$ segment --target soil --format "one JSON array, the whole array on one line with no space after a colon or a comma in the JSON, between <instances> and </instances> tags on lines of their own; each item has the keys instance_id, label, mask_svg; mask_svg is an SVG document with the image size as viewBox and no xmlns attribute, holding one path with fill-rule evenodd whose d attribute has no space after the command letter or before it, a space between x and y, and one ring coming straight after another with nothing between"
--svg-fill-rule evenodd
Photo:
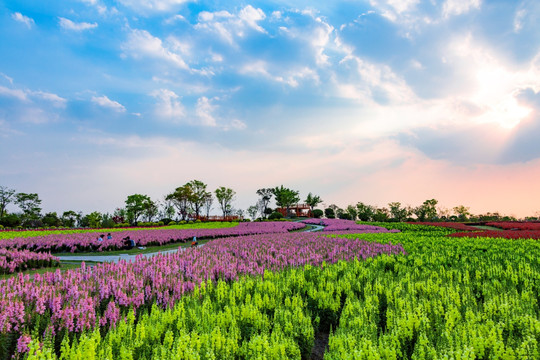
<instances>
[{"instance_id":1,"label":"soil","mask_svg":"<svg viewBox=\"0 0 540 360\"><path fill-rule=\"evenodd\" d=\"M327 332L317 332L319 333L315 334L314 344L311 355L310 360L323 360L324 358L324 354L328 346L329 338L329 333Z\"/></svg>"}]
</instances>

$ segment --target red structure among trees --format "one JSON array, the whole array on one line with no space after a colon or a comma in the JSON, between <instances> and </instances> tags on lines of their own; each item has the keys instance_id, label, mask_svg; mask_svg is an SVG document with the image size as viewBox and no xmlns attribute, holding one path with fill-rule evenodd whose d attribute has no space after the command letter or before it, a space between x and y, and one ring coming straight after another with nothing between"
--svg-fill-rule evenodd
<instances>
[{"instance_id":1,"label":"red structure among trees","mask_svg":"<svg viewBox=\"0 0 540 360\"><path fill-rule=\"evenodd\" d=\"M287 209L285 208L277 208L276 211L280 213L284 216L286 217L290 214L294 214L298 217L312 217L311 207L309 205L305 204L295 204L297 205L290 206L289 209L289 213L288 215L287 213Z\"/></svg>"}]
</instances>

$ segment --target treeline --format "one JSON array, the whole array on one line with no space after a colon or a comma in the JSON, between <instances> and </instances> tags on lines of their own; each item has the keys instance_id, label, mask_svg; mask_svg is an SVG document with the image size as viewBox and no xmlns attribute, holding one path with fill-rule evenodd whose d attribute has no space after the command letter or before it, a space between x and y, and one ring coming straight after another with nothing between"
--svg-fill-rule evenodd
<instances>
[{"instance_id":1,"label":"treeline","mask_svg":"<svg viewBox=\"0 0 540 360\"><path fill-rule=\"evenodd\" d=\"M0 186L0 228L54 228L63 227L67 228L80 227L120 227L152 225L166 225L173 221L191 221L208 219L212 210L217 210L223 218L243 220L248 217L252 220L277 219L284 217L293 218L297 216L336 218L354 220L383 222L426 221L482 222L493 221L516 221L515 217L501 214L497 212L475 215L470 212L470 208L462 205L449 209L438 207L437 199L428 199L418 206L414 207L396 202L388 203L386 207L379 207L361 202L342 208L334 204L327 206L324 210L316 209L323 201L320 196L309 193L303 201L297 190L287 188L282 185L271 188L261 188L256 191L257 199L256 203L245 210L233 207L237 192L225 186L221 186L212 191L208 189L208 185L199 180L192 180L178 187L158 200L153 200L150 196L143 194L134 194L127 196L123 206L118 207L111 213L103 213L96 211L86 214L79 211L67 210L62 213L52 212L42 214L41 200L37 193L19 193L5 186ZM20 211L9 213L6 208L10 204L16 205ZM540 220L539 213L522 220ZM301 202L308 211L299 213L298 206Z\"/></svg>"}]
</instances>

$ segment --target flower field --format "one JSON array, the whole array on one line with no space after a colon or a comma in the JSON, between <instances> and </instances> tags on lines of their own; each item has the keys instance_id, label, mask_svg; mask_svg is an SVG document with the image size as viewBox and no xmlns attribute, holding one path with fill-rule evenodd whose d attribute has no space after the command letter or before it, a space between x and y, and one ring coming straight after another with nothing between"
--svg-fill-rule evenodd
<instances>
[{"instance_id":1,"label":"flower field","mask_svg":"<svg viewBox=\"0 0 540 360\"><path fill-rule=\"evenodd\" d=\"M59 266L59 259L47 253L38 253L25 250L12 250L0 249L0 274L7 274L34 268L49 267Z\"/></svg>"},{"instance_id":2,"label":"flower field","mask_svg":"<svg viewBox=\"0 0 540 360\"><path fill-rule=\"evenodd\" d=\"M521 230L540 231L540 222L489 222L485 225L496 227L505 230Z\"/></svg>"},{"instance_id":3,"label":"flower field","mask_svg":"<svg viewBox=\"0 0 540 360\"><path fill-rule=\"evenodd\" d=\"M240 223L235 227L190 229L148 229L134 231L130 230L118 231L113 233L113 239L97 240L97 234L93 232L51 234L38 236L7 239L0 241L0 248L11 249L25 249L40 252L60 252L103 251L121 249L126 245L122 239L129 235L135 241L137 246L163 245L176 242L185 242L196 236L200 239L216 238L230 236L272 233L282 233L303 228L305 224L289 222L253 222L251 223Z\"/></svg>"},{"instance_id":4,"label":"flower field","mask_svg":"<svg viewBox=\"0 0 540 360\"><path fill-rule=\"evenodd\" d=\"M199 284L209 284L218 280L230 282L247 275L262 276L265 271L278 271L308 264L319 266L325 263L334 263L340 260L364 259L381 254L404 254L403 248L399 245L381 244L345 239L329 239L320 235L305 233L244 236L216 240L201 248L188 249L182 252L146 258L140 257L134 262L107 263L61 272L21 276L0 281L0 325L3 347L14 349L13 335L32 328L35 335L49 333L62 341L63 335L90 331L97 327L115 327L130 309L136 312L147 310L154 304L162 308L171 308L187 294L200 291Z\"/></svg>"},{"instance_id":5,"label":"flower field","mask_svg":"<svg viewBox=\"0 0 540 360\"><path fill-rule=\"evenodd\" d=\"M539 360L540 354L540 241L529 239L449 238L450 229L401 223L382 224L402 232L373 232L349 234L350 230L316 233L278 233L219 238L202 247L150 258L139 257L133 262L121 262L33 276L21 275L0 281L0 358L55 359L311 359L315 343L325 333L328 339L324 359L492 359Z\"/></svg>"}]
</instances>

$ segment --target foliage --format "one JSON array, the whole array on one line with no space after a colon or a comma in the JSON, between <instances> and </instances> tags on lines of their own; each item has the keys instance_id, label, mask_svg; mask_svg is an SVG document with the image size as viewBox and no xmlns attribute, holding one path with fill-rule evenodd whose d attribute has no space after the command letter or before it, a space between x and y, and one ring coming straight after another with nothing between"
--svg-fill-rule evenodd
<instances>
[{"instance_id":1,"label":"foliage","mask_svg":"<svg viewBox=\"0 0 540 360\"><path fill-rule=\"evenodd\" d=\"M144 212L149 211L156 208L154 203L149 196L140 194L134 194L128 196L125 202L126 207L125 208L127 217L130 223L135 224L139 218Z\"/></svg>"},{"instance_id":2,"label":"foliage","mask_svg":"<svg viewBox=\"0 0 540 360\"><path fill-rule=\"evenodd\" d=\"M307 196L305 200L305 203L310 206L312 212L313 212L315 207L316 207L321 203L324 201L317 195L312 195L311 191Z\"/></svg>"},{"instance_id":3,"label":"foliage","mask_svg":"<svg viewBox=\"0 0 540 360\"><path fill-rule=\"evenodd\" d=\"M321 218L324 214L323 210L318 209L314 209L312 212L313 217L316 218Z\"/></svg>"},{"instance_id":4,"label":"foliage","mask_svg":"<svg viewBox=\"0 0 540 360\"><path fill-rule=\"evenodd\" d=\"M222 186L215 190L215 194L221 209L224 217L231 215L232 205L231 205L236 193L234 190Z\"/></svg>"},{"instance_id":5,"label":"foliage","mask_svg":"<svg viewBox=\"0 0 540 360\"><path fill-rule=\"evenodd\" d=\"M291 206L298 203L300 199L299 192L285 187L282 184L280 187L276 187L271 190L275 198L276 204L278 207L285 208L287 214L289 214L289 210Z\"/></svg>"},{"instance_id":6,"label":"foliage","mask_svg":"<svg viewBox=\"0 0 540 360\"><path fill-rule=\"evenodd\" d=\"M261 214L263 217L272 213L270 209L270 213L267 212L269 209L268 205L273 195L273 189L271 188L261 188L256 191L257 195L261 196L260 197L258 204L259 205Z\"/></svg>"},{"instance_id":7,"label":"foliage","mask_svg":"<svg viewBox=\"0 0 540 360\"><path fill-rule=\"evenodd\" d=\"M432 199L428 200L425 200L422 205L414 209L413 212L417 217L418 221L423 222L436 220L437 216L437 211L436 206L438 202L436 199Z\"/></svg>"},{"instance_id":8,"label":"foliage","mask_svg":"<svg viewBox=\"0 0 540 360\"><path fill-rule=\"evenodd\" d=\"M329 219L331 219L335 218L335 214L334 209L330 208L326 208L324 211L325 217Z\"/></svg>"},{"instance_id":9,"label":"foliage","mask_svg":"<svg viewBox=\"0 0 540 360\"><path fill-rule=\"evenodd\" d=\"M284 218L283 214L279 212L273 212L269 215L268 219L271 220L281 219Z\"/></svg>"},{"instance_id":10,"label":"foliage","mask_svg":"<svg viewBox=\"0 0 540 360\"><path fill-rule=\"evenodd\" d=\"M373 220L373 217L375 213L375 209L372 205L367 205L359 201L356 205L358 218L362 221L369 221Z\"/></svg>"},{"instance_id":11,"label":"foliage","mask_svg":"<svg viewBox=\"0 0 540 360\"><path fill-rule=\"evenodd\" d=\"M6 210L7 205L11 203L14 199L14 196L16 192L14 189L10 189L5 186L0 186L0 218L5 217L3 216L7 215Z\"/></svg>"}]
</instances>

